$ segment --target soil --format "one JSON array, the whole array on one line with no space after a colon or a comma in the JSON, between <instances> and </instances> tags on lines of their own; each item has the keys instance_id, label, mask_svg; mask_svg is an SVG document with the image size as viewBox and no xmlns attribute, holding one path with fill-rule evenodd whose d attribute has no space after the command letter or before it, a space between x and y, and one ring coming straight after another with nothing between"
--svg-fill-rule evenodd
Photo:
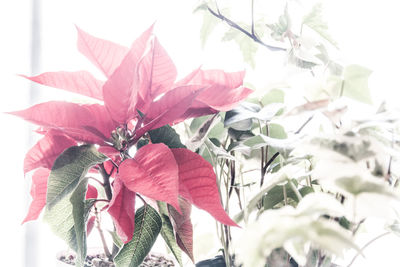
<instances>
[{"instance_id":1,"label":"soil","mask_svg":"<svg viewBox=\"0 0 400 267\"><path fill-rule=\"evenodd\" d=\"M163 255L154 253L149 253L144 260L140 267L174 267L175 265L172 259ZM97 253L86 256L85 267L115 267L115 263L109 262L104 253ZM57 256L58 260L75 267L75 255L71 252L65 252Z\"/></svg>"}]
</instances>

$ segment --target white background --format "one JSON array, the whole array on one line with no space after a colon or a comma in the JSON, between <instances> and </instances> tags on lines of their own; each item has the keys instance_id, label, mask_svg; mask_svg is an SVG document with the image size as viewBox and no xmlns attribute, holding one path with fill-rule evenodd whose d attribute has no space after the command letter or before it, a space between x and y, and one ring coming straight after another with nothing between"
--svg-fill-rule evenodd
<instances>
[{"instance_id":1,"label":"white background","mask_svg":"<svg viewBox=\"0 0 400 267\"><path fill-rule=\"evenodd\" d=\"M2 112L24 109L34 102L67 97L49 88L40 89L15 74L36 75L43 71L74 70L87 69L99 74L77 51L75 24L91 34L123 44L128 46L139 34L156 21L156 33L177 66L180 75L184 75L200 65L231 70L247 68L242 62L240 54L234 46L224 43L207 45L203 51L200 46L199 35L201 17L193 15L192 11L195 1L159 0L136 1L70 0L43 0L36 7L39 11L40 46L34 55L41 60L31 62L32 36L32 12L34 2L27 0L1 0L0 5L0 138L1 142L0 159L0 258L0 266L21 267L54 266L55 262L53 256L59 250L65 248L62 242L49 233L47 227L39 222L31 222L22 226L21 223L27 211L29 198L29 176L24 179L22 168L24 154L33 143L29 124ZM336 0L325 2L326 19L329 23L331 35L339 42L342 56L349 63L358 63L366 66L375 71L370 80L370 86L377 103L385 98L394 105L398 105L399 97L399 77L400 41L398 37L400 21L398 1L384 0ZM370 258L352 266L397 266L394 261L397 257L400 240L396 237L389 237L374 244L366 253ZM215 225L209 220L206 227ZM35 73L31 73L33 63Z\"/></svg>"}]
</instances>

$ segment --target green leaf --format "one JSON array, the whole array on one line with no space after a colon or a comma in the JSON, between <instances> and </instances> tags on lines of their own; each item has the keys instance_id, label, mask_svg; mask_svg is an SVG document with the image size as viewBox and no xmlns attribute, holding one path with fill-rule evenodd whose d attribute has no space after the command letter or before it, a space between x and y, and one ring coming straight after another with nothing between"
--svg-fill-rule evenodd
<instances>
[{"instance_id":1,"label":"green leaf","mask_svg":"<svg viewBox=\"0 0 400 267\"><path fill-rule=\"evenodd\" d=\"M119 248L121 248L124 244L123 242L116 232L117 231L108 231L110 234L113 240L113 243Z\"/></svg>"},{"instance_id":2,"label":"green leaf","mask_svg":"<svg viewBox=\"0 0 400 267\"><path fill-rule=\"evenodd\" d=\"M328 27L327 23L323 21L322 16L322 3L318 3L312 8L311 12L304 16L302 24L306 25L310 28L316 32L323 38L329 42L338 49L338 45L336 41L329 35L328 31Z\"/></svg>"},{"instance_id":3,"label":"green leaf","mask_svg":"<svg viewBox=\"0 0 400 267\"><path fill-rule=\"evenodd\" d=\"M210 131L216 123L216 121L217 115L213 115L203 122L197 130L192 136L192 137L186 144L189 150L195 151L197 149L204 143L204 141L207 137Z\"/></svg>"},{"instance_id":4,"label":"green leaf","mask_svg":"<svg viewBox=\"0 0 400 267\"><path fill-rule=\"evenodd\" d=\"M370 104L372 103L371 95L368 86L368 81L370 74L371 76L372 71L362 66L358 65L349 65L344 69L343 80L343 86L341 83L341 88L343 95L365 103Z\"/></svg>"},{"instance_id":5,"label":"green leaf","mask_svg":"<svg viewBox=\"0 0 400 267\"><path fill-rule=\"evenodd\" d=\"M107 158L106 156L97 151L93 145L84 145L80 146L74 146L67 149L55 160L48 180L48 184L46 200L46 206L51 209L61 200L74 190L80 181L86 174L91 167L97 164L104 162Z\"/></svg>"},{"instance_id":6,"label":"green leaf","mask_svg":"<svg viewBox=\"0 0 400 267\"><path fill-rule=\"evenodd\" d=\"M152 130L148 132L150 136L152 143L162 143L166 145L170 148L187 148L181 143L179 135L176 132L171 126L167 125L164 126L153 130Z\"/></svg>"},{"instance_id":7,"label":"green leaf","mask_svg":"<svg viewBox=\"0 0 400 267\"><path fill-rule=\"evenodd\" d=\"M274 103L284 103L284 99L285 95L284 91L279 89L272 89L262 97L261 102L263 106Z\"/></svg>"},{"instance_id":8,"label":"green leaf","mask_svg":"<svg viewBox=\"0 0 400 267\"><path fill-rule=\"evenodd\" d=\"M218 147L207 138L205 141L205 144L210 152L212 153L215 158L222 158L231 160L235 160L235 157L230 154L224 149L222 147Z\"/></svg>"},{"instance_id":9,"label":"green leaf","mask_svg":"<svg viewBox=\"0 0 400 267\"><path fill-rule=\"evenodd\" d=\"M366 179L359 176L355 176L351 177L343 177L335 179L335 185L344 190L350 193L355 196L359 195L364 193L377 194L381 196L385 196L396 199L400 199L400 196L388 185L380 180L376 179L376 181L372 179Z\"/></svg>"},{"instance_id":10,"label":"green leaf","mask_svg":"<svg viewBox=\"0 0 400 267\"><path fill-rule=\"evenodd\" d=\"M182 261L181 254L181 250L178 245L176 241L176 240L173 227L170 219L167 207L167 204L163 202L157 201L157 202L161 216L162 224L161 231L161 235L165 241L167 245L174 255L176 259L181 267L183 266Z\"/></svg>"},{"instance_id":11,"label":"green leaf","mask_svg":"<svg viewBox=\"0 0 400 267\"><path fill-rule=\"evenodd\" d=\"M234 41L239 47L241 51L243 56L243 60L249 64L252 68L255 68L255 56L257 52L258 48L258 44L253 40L238 30L231 27L225 34L222 39L222 41Z\"/></svg>"},{"instance_id":12,"label":"green leaf","mask_svg":"<svg viewBox=\"0 0 400 267\"><path fill-rule=\"evenodd\" d=\"M149 205L146 204L140 208L136 211L135 218L135 228L132 240L128 243L124 245L115 258L116 267L138 267L142 263L144 259L151 249L157 237L160 232L162 226L162 222L161 218L156 210Z\"/></svg>"},{"instance_id":13,"label":"green leaf","mask_svg":"<svg viewBox=\"0 0 400 267\"><path fill-rule=\"evenodd\" d=\"M91 208L95 202L95 199L85 200L86 193L87 189L88 179L83 179L72 194L70 200L72 204L72 212L74 223L74 227L77 243L77 251L76 266L80 266L83 267L86 258L87 250L87 245L86 224Z\"/></svg>"},{"instance_id":14,"label":"green leaf","mask_svg":"<svg viewBox=\"0 0 400 267\"><path fill-rule=\"evenodd\" d=\"M270 190L263 198L262 201L264 209L270 209L274 207L276 205L284 200L283 190L284 186L282 185L278 185ZM291 187L287 184L285 185L287 196L287 197L299 203L299 199L298 199L296 194ZM303 197L306 195L315 191L310 187L306 186L298 190ZM297 183L294 179L293 182L296 186Z\"/></svg>"},{"instance_id":15,"label":"green leaf","mask_svg":"<svg viewBox=\"0 0 400 267\"><path fill-rule=\"evenodd\" d=\"M50 211L47 207L45 210L44 216L44 220L48 223L51 229L55 234L66 242L70 248L77 252L78 248L76 234L74 227L73 208L69 198L67 197L56 203Z\"/></svg>"},{"instance_id":16,"label":"green leaf","mask_svg":"<svg viewBox=\"0 0 400 267\"><path fill-rule=\"evenodd\" d=\"M216 26L219 22L219 19L215 17L207 10L206 9L203 13L203 20L202 18L203 23L200 32L200 36L201 44L202 48L204 48L208 38L212 33L216 27Z\"/></svg>"},{"instance_id":17,"label":"green leaf","mask_svg":"<svg viewBox=\"0 0 400 267\"><path fill-rule=\"evenodd\" d=\"M78 203L78 200L86 187L79 187L74 196L72 192L56 204L50 211L47 207L44 214L44 219L49 225L53 232L67 243L69 247L81 255L80 252L85 253L85 245L84 245L86 237L86 222L91 208L94 202L94 199ZM71 201L76 203L74 207ZM75 221L74 217L77 217Z\"/></svg>"}]
</instances>

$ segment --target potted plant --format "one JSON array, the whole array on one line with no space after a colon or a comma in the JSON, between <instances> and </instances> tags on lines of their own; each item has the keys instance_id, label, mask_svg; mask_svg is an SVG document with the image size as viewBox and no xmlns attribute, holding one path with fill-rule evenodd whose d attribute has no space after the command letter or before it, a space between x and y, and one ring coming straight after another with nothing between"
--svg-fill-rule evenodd
<instances>
[{"instance_id":1,"label":"potted plant","mask_svg":"<svg viewBox=\"0 0 400 267\"><path fill-rule=\"evenodd\" d=\"M119 266L139 266L149 252L158 235L162 236L178 262L182 266L181 250L193 260L192 243L193 230L190 218L192 204L206 211L221 223L232 226L237 225L226 213L221 203L213 167L199 155L185 148L176 132L169 126L187 119L231 109L253 91L243 86L244 72L227 73L221 70L207 70L197 69L181 80L176 82L177 71L172 61L155 36L151 25L129 48L92 36L78 28L78 48L106 77L106 81L98 80L87 71L65 72L48 72L32 77L23 76L36 83L65 90L93 99L85 104L60 101L53 101L37 104L27 109L10 113L40 126L36 131L43 136L27 153L24 162L24 173L33 172L31 194L33 199L24 222L37 219L43 209L43 217L55 234L62 238L76 254L75 266L84 266L87 255L87 235L94 226L100 233L105 260ZM111 217L114 229L108 229L114 240L113 244L107 244L100 217L107 215Z\"/></svg>"}]
</instances>

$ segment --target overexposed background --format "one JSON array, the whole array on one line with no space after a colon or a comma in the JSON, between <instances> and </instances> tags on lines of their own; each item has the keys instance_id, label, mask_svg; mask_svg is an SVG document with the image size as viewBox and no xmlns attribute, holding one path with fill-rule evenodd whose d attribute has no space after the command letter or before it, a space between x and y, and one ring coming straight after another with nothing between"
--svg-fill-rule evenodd
<instances>
[{"instance_id":1,"label":"overexposed background","mask_svg":"<svg viewBox=\"0 0 400 267\"><path fill-rule=\"evenodd\" d=\"M257 77L259 83L275 82L280 77L274 73L281 57L265 53L266 70L255 74L242 60L241 54L235 45L218 42L218 36L212 36L210 41L203 50L200 45L199 34L202 17L191 13L197 1L179 0L165 0L129 1L117 0L113 1L97 0L5 0L0 2L0 120L1 126L0 179L0 253L1 257L0 266L25 267L55 266L54 256L58 250L65 249L65 245L50 233L46 225L38 221L21 225L30 201L29 190L30 177L23 178L22 165L25 152L33 145L37 138L29 133L33 128L23 121L3 113L26 108L32 104L52 99L63 99L71 97L51 88L39 87L20 77L16 74L36 75L45 71L72 70L90 70L95 74L100 75L84 57L76 50L76 25L93 35L129 46L136 37L156 21L156 33L164 46L176 64L180 77L201 65L205 68L222 68L226 70L236 70L247 69L250 77ZM400 24L399 2L390 0L326 0L325 4L326 20L329 24L331 34L339 43L341 56L346 62L364 65L374 71L370 79L370 87L377 105L383 98L393 105L397 105L400 98L399 65L400 60L398 28ZM352 266L397 266L394 262L400 239L393 237L388 237L371 246L365 253L370 257ZM201 221L198 217L193 218L195 224L215 227L212 219L205 214ZM207 237L212 235L200 227L195 234Z\"/></svg>"}]
</instances>

